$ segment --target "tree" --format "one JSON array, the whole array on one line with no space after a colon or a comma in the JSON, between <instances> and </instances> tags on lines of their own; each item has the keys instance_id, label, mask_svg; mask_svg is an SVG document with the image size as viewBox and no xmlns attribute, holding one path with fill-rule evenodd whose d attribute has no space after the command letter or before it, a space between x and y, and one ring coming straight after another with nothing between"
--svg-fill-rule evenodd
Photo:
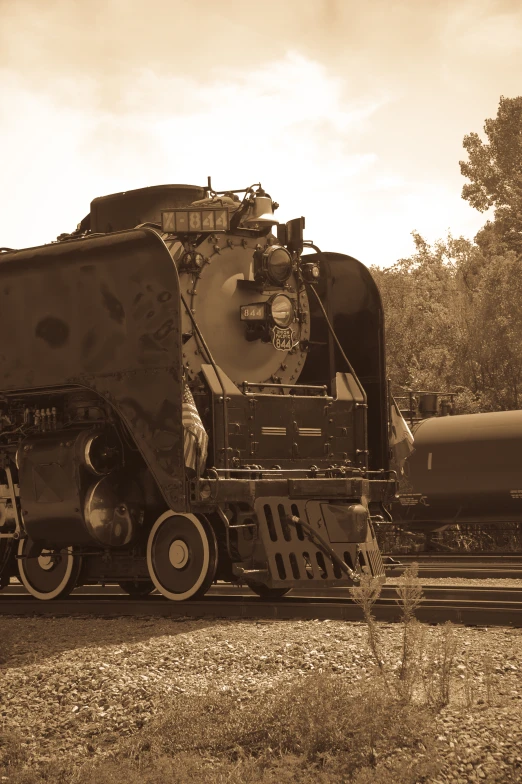
<instances>
[{"instance_id":1,"label":"tree","mask_svg":"<svg viewBox=\"0 0 522 784\"><path fill-rule=\"evenodd\" d=\"M488 221L476 238L477 243L485 253L498 255L510 250L522 256L522 97L508 98L501 96L496 118L485 120L484 129L488 142L483 142L475 131L464 137L463 145L468 154L469 161L460 161L461 173L471 181L463 186L462 196L473 207L482 213L494 207L494 221Z\"/></svg>"},{"instance_id":2,"label":"tree","mask_svg":"<svg viewBox=\"0 0 522 784\"><path fill-rule=\"evenodd\" d=\"M522 354L518 355L518 348L522 343L522 311L519 306L522 296L522 277L519 273L520 262L512 251L502 256L486 257L477 245L463 238L449 237L430 246L419 234L413 232L416 251L410 258L400 260L392 267L385 269L372 268L372 272L380 289L385 311L388 374L391 378L393 394L400 395L413 388L457 392L457 408L462 413L483 410L511 409L522 405Z\"/></svg>"},{"instance_id":3,"label":"tree","mask_svg":"<svg viewBox=\"0 0 522 784\"><path fill-rule=\"evenodd\" d=\"M392 268L371 270L380 289L385 313L388 371L392 381L392 392L398 395L412 389L427 389L445 391L453 389L456 383L461 383L460 370L467 353L465 346L467 339L465 296L461 290L468 278L473 283L476 277L473 264L474 246L466 240L449 237L445 242L439 240L432 248L418 233L413 232L416 251L411 258L399 260ZM462 275L461 266L467 275Z\"/></svg>"},{"instance_id":4,"label":"tree","mask_svg":"<svg viewBox=\"0 0 522 784\"><path fill-rule=\"evenodd\" d=\"M480 410L498 410L522 407L522 308L522 276L519 269L522 256L522 97L510 99L501 96L496 118L485 120L485 142L475 132L465 136L463 144L468 154L468 162L460 162L461 172L469 181L463 187L462 196L481 213L493 208L494 216L477 235L475 243L450 237L431 246L417 233L413 232L416 251L410 258L400 260L390 268L372 270L381 291L385 313L388 367L393 393L398 395L412 389L458 391L457 407L462 413Z\"/></svg>"},{"instance_id":5,"label":"tree","mask_svg":"<svg viewBox=\"0 0 522 784\"><path fill-rule=\"evenodd\" d=\"M522 354L519 349L522 342L522 312L520 305L522 298L522 277L520 273L520 261L514 252L509 252L503 256L496 256L489 259L473 298L473 322L470 326L473 334L468 349L468 367L475 367L475 391L480 392L482 410L513 410L522 406Z\"/></svg>"}]
</instances>

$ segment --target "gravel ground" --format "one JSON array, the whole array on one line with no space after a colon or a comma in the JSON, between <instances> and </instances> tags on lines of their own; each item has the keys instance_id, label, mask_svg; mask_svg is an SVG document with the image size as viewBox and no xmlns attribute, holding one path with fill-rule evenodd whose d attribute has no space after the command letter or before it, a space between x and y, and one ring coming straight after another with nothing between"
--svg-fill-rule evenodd
<instances>
[{"instance_id":1,"label":"gravel ground","mask_svg":"<svg viewBox=\"0 0 522 784\"><path fill-rule=\"evenodd\" d=\"M101 619L90 617L58 618L0 617L0 646L5 657L0 669L0 712L3 731L21 730L32 766L56 758L80 761L107 753L118 738L135 732L154 715L160 700L177 691L190 695L214 688L229 691L242 701L287 679L304 678L314 670L337 673L348 685L369 676L372 667L366 643L366 627L361 623L325 621L271 621L181 620L141 618ZM522 660L521 629L455 627L458 648L454 701L437 717L437 730L445 767L437 782L487 781L490 770L522 764ZM380 624L383 642L390 656L398 655L400 627L390 624ZM472 709L466 709L465 685L474 689ZM492 657L492 675L485 673L485 655ZM487 702L485 686L489 685L493 704ZM429 636L440 634L436 627L427 627Z\"/></svg>"},{"instance_id":2,"label":"gravel ground","mask_svg":"<svg viewBox=\"0 0 522 784\"><path fill-rule=\"evenodd\" d=\"M460 587L467 586L473 587L474 586L485 588L522 588L522 579L510 578L462 578L454 577L432 578L425 578L421 576L420 581L423 586L456 586ZM397 578L387 578L386 585L395 585L397 582Z\"/></svg>"}]
</instances>

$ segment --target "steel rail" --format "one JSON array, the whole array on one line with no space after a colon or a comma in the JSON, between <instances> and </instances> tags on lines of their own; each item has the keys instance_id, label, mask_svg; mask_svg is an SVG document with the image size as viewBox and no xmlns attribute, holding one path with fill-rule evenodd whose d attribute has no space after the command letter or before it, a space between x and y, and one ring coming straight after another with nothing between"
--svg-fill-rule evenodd
<instances>
[{"instance_id":1,"label":"steel rail","mask_svg":"<svg viewBox=\"0 0 522 784\"><path fill-rule=\"evenodd\" d=\"M452 561L493 563L506 561L510 563L522 563L522 553L518 552L491 552L477 553L457 552L456 551L444 553L439 552L429 553L424 552L418 553L401 553L383 554L383 557L391 557L395 559L410 562L414 561L423 562L441 562Z\"/></svg>"},{"instance_id":2,"label":"steel rail","mask_svg":"<svg viewBox=\"0 0 522 784\"><path fill-rule=\"evenodd\" d=\"M503 579L522 579L522 566L513 568L497 568L460 565L442 565L439 567L419 567L418 574L419 578L446 578ZM393 578L399 576L404 572L404 568L398 567L386 568L387 576Z\"/></svg>"},{"instance_id":3,"label":"steel rail","mask_svg":"<svg viewBox=\"0 0 522 784\"><path fill-rule=\"evenodd\" d=\"M275 601L266 601L250 595L209 595L199 600L176 603L155 595L139 600L123 595L95 596L85 594L51 601L39 601L30 596L3 592L0 598L0 614L23 616L32 615L60 617L93 615L99 617L139 616L144 617L255 619L290 620L301 619L363 621L362 609L347 597L305 597L291 596ZM417 618L423 622L436 624L451 621L457 624L480 626L511 626L522 627L522 592L511 589L504 591L497 589L493 592L483 589L475 590L468 588L460 598L458 588L453 587L449 592L437 587L437 591L426 597L416 611ZM391 585L373 606L373 614L378 621L399 622L402 616L396 595L391 594Z\"/></svg>"},{"instance_id":4,"label":"steel rail","mask_svg":"<svg viewBox=\"0 0 522 784\"><path fill-rule=\"evenodd\" d=\"M436 586L421 586L425 600L464 601L475 602L479 599L489 602L522 602L522 587L506 587L494 588L472 585L434 585ZM320 590L293 590L287 595L286 600L313 600L352 601L349 588L345 586ZM129 596L117 585L77 587L69 598L70 601L82 597L99 597L105 599L112 597L129 600ZM226 599L254 599L256 595L244 586L235 586L225 583L218 583L210 588L205 600L215 600L219 597ZM8 596L31 597L23 586L12 584L0 594L0 606L3 598ZM381 587L381 599L398 599L397 586L392 581ZM152 595L161 599L159 592L155 591Z\"/></svg>"},{"instance_id":5,"label":"steel rail","mask_svg":"<svg viewBox=\"0 0 522 784\"><path fill-rule=\"evenodd\" d=\"M400 575L406 567L415 562L418 566L418 574L420 578L456 577L469 578L499 578L522 579L522 554L513 553L491 554L465 554L461 553L441 554L432 554L420 553L418 554L396 554L391 557L400 563L394 564L385 564L387 576L392 577Z\"/></svg>"}]
</instances>

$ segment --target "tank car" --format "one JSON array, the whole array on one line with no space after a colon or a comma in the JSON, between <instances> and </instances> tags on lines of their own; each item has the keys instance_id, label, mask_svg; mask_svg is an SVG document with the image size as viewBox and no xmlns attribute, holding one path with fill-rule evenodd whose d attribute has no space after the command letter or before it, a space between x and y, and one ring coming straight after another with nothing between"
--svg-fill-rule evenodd
<instances>
[{"instance_id":1,"label":"tank car","mask_svg":"<svg viewBox=\"0 0 522 784\"><path fill-rule=\"evenodd\" d=\"M394 523L404 522L410 530L435 531L454 524L481 524L522 522L522 477L519 464L522 441L522 411L499 412L436 417L419 422L414 432L414 452L406 459L404 467L405 477L397 500L392 507Z\"/></svg>"},{"instance_id":2,"label":"tank car","mask_svg":"<svg viewBox=\"0 0 522 784\"><path fill-rule=\"evenodd\" d=\"M291 589L353 584L363 571L382 577L384 573L371 519L395 495L395 478L388 465L387 410L382 305L370 272L359 261L339 253L323 252L303 239L304 217L278 225L272 199L258 184L238 191L217 192L209 186L162 185L95 198L77 230L46 246L0 253L0 572L3 586L16 574L32 595L44 601L65 595L81 584L118 583L131 595L144 596L156 589L170 600L181 601L203 595L215 580L246 584L263 597L279 597Z\"/></svg>"}]
</instances>

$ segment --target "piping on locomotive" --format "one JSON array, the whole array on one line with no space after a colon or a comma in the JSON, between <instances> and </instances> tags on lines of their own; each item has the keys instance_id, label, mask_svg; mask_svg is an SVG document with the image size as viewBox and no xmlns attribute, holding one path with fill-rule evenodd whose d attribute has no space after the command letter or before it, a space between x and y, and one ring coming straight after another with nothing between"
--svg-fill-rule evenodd
<instances>
[{"instance_id":1,"label":"piping on locomotive","mask_svg":"<svg viewBox=\"0 0 522 784\"><path fill-rule=\"evenodd\" d=\"M396 491L395 473L389 470L383 314L379 292L367 268L350 256L322 251L303 239L304 217L278 226L275 203L259 184L238 191L218 192L208 187L168 185L140 189L94 199L89 214L74 232L47 246L0 253L0 414L0 577L3 586L17 573L30 593L43 600L64 596L78 585L117 582L131 595L146 595L156 588L171 600L181 601L203 595L215 580L246 583L261 596L279 597L292 588L315 588L354 584L363 572L385 576L370 515L382 513Z\"/></svg>"}]
</instances>

